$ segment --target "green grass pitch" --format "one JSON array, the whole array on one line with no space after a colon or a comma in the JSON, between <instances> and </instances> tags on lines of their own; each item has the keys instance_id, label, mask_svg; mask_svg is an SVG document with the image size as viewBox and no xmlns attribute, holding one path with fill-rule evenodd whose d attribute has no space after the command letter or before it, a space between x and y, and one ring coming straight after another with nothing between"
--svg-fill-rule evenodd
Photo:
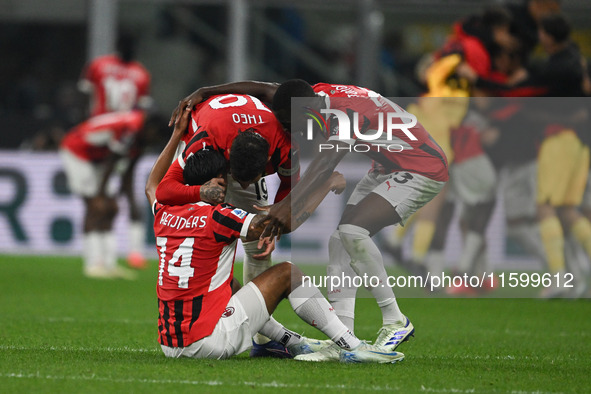
<instances>
[{"instance_id":1,"label":"green grass pitch","mask_svg":"<svg viewBox=\"0 0 591 394\"><path fill-rule=\"evenodd\" d=\"M80 258L0 256L0 392L11 393L49 392L54 393L141 393L276 392L347 392L522 393L591 392L591 304L590 300L570 301L543 301L535 299L448 299L404 298L399 300L400 306L415 324L416 336L398 349L407 355L403 363L383 365L344 365L337 363L309 364L290 360L250 359L245 355L222 361L165 359L157 343L155 283L157 267L155 262L133 282L92 280L82 277ZM379 310L372 299L360 299L357 304L356 335L372 341L381 322ZM322 334L299 320L284 301L274 316L286 325L309 336L323 338Z\"/></svg>"}]
</instances>

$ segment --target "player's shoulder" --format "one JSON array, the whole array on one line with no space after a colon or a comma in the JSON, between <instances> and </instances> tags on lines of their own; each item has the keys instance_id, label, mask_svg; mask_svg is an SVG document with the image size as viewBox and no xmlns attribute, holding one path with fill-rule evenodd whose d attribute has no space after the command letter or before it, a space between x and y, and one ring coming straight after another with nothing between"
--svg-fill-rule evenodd
<instances>
[{"instance_id":1,"label":"player's shoulder","mask_svg":"<svg viewBox=\"0 0 591 394\"><path fill-rule=\"evenodd\" d=\"M227 203L217 204L213 209L214 211L218 212L223 216L229 217L235 219L233 220L240 219L244 219L249 213L239 208L238 208L231 204Z\"/></svg>"},{"instance_id":2,"label":"player's shoulder","mask_svg":"<svg viewBox=\"0 0 591 394\"><path fill-rule=\"evenodd\" d=\"M314 93L322 93L327 95L331 97L369 97L369 90L355 85L332 84L326 83L318 83L313 86Z\"/></svg>"}]
</instances>

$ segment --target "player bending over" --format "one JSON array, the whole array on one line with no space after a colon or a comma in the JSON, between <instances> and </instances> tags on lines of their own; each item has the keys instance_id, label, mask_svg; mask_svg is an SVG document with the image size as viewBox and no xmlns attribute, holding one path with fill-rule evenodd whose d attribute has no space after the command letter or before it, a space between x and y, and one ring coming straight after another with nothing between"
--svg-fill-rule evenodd
<instances>
[{"instance_id":1,"label":"player bending over","mask_svg":"<svg viewBox=\"0 0 591 394\"><path fill-rule=\"evenodd\" d=\"M270 317L280 301L287 298L298 316L308 323L317 327L341 348L340 360L344 362L373 362L384 363L400 361L404 358L403 354L360 341L338 318L333 309L317 288L306 282L302 283L303 272L289 262L277 264L256 277L233 295L233 263L237 238L249 241L258 240L266 225L265 215L248 213L229 204L214 205L204 202L176 206L162 205L155 198L156 187L166 172L182 135L186 129L190 111L186 110L175 124L173 135L151 171L146 187L146 194L155 214L154 227L160 259L160 265L157 289L159 306L159 342L167 357L183 357L223 359L247 350L252 346L251 338L258 332L285 345L298 359L314 350L307 339L287 329ZM216 177L225 176L227 165L222 154L212 149L198 151L188 159L183 172L187 184L198 185ZM345 186L344 178L338 173L333 173L325 183L307 198L300 212L296 212L296 223L298 217L306 218L320 203L329 191L341 192Z\"/></svg>"}]
</instances>

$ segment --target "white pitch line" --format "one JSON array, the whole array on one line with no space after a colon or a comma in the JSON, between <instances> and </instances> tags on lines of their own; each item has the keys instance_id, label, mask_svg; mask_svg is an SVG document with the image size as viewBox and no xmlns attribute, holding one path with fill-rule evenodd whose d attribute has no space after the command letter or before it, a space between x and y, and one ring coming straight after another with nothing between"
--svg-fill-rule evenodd
<instances>
[{"instance_id":1,"label":"white pitch line","mask_svg":"<svg viewBox=\"0 0 591 394\"><path fill-rule=\"evenodd\" d=\"M113 324L111 323L120 324L151 324L155 325L158 323L156 318L148 320L148 319L141 320L137 319L85 319L69 317L48 317L40 320L46 320L51 323L106 323Z\"/></svg>"},{"instance_id":2,"label":"white pitch line","mask_svg":"<svg viewBox=\"0 0 591 394\"><path fill-rule=\"evenodd\" d=\"M205 381L189 380L154 379L116 378L93 375L70 376L48 375L39 372L35 373L29 373L17 372L15 373L0 373L0 378L36 379L51 380L64 380L99 381L117 383L138 383L163 385L174 384L180 384L200 386L243 386L267 388L285 388L308 389L325 389L365 391L384 391L388 392L397 391L401 388L394 386L374 386L370 387L364 386L334 385L329 384L321 385L284 383L275 381L267 382L241 381L235 381L203 380Z\"/></svg>"},{"instance_id":3,"label":"white pitch line","mask_svg":"<svg viewBox=\"0 0 591 394\"><path fill-rule=\"evenodd\" d=\"M161 349L157 348L133 348L125 346L123 347L98 347L94 348L86 347L56 346L27 346L5 345L0 345L0 350L35 351L47 351L80 352L93 352L124 353L152 353L157 354L161 353ZM486 355L451 355L447 356L443 355L410 355L407 360L419 360L423 359L428 360L478 360L509 361L579 361L576 357L568 356L558 356L548 359L543 357L531 356L497 355L498 356Z\"/></svg>"},{"instance_id":4,"label":"white pitch line","mask_svg":"<svg viewBox=\"0 0 591 394\"><path fill-rule=\"evenodd\" d=\"M53 375L43 374L39 372L33 373L14 372L12 373L0 373L0 378L31 379L53 380L92 381L98 381L116 383L134 383L163 385L168 384L180 384L198 386L242 386L266 388L307 389L312 389L316 390L321 389L366 391L383 391L390 392L402 390L397 386L352 386L343 384L335 385L327 384L321 385L284 383L275 381L266 382L242 381L231 381L227 382L216 380L203 380L205 381L191 380L153 379L117 378L93 375L70 376L62 375ZM434 388L421 385L420 391L432 393L475 393L490 392L490 390L483 391L473 388L468 389L450 388ZM512 390L508 393L515 394L556 394L556 392L529 391L517 390ZM506 392L504 391L492 391L495 392Z\"/></svg>"},{"instance_id":5,"label":"white pitch line","mask_svg":"<svg viewBox=\"0 0 591 394\"><path fill-rule=\"evenodd\" d=\"M0 350L10 350L27 351L31 350L38 351L48 351L81 352L92 352L99 351L113 353L127 352L136 353L162 353L161 349L153 348L141 348L119 347L94 348L59 346L24 346L4 345L0 345Z\"/></svg>"}]
</instances>

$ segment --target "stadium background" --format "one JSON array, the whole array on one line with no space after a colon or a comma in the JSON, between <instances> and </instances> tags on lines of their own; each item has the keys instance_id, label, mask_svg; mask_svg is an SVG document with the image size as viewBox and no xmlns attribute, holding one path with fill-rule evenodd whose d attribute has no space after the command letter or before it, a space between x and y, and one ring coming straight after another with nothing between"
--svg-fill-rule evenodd
<instances>
[{"instance_id":1,"label":"stadium background","mask_svg":"<svg viewBox=\"0 0 591 394\"><path fill-rule=\"evenodd\" d=\"M461 0L439 1L325 1L321 3L303 0L295 6L282 1L252 1L82 0L1 0L0 5L0 46L3 60L0 64L0 122L2 126L0 145L0 253L26 253L75 256L80 253L81 202L68 193L55 144L67 129L85 118L86 108L76 85L84 63L100 54L112 52L118 29L134 30L139 40L137 57L152 73L152 93L158 112L167 117L178 101L197 87L244 79L281 81L298 76L312 82L325 81L366 86L390 97L419 95L422 88L416 79L415 68L421 58L442 45L454 21L498 2ZM327 238L333 230L347 194L325 204L323 212L317 213L293 239L285 238L279 246L277 258L289 255L291 245L299 258L314 262L327 259L326 243L317 240ZM505 238L501 201L488 231L489 257L494 267L536 268L538 263ZM591 55L591 2L564 0L561 7L575 28L574 37L586 56ZM143 185L154 157L153 153L141 160L135 181L136 198L145 206L146 232L146 256L154 257L149 208L143 196ZM457 259L462 244L456 224L445 249L447 260ZM361 178L367 167L344 163L339 168L349 179L351 185ZM116 225L120 251L124 253L127 236L125 215L119 215Z\"/></svg>"}]
</instances>

